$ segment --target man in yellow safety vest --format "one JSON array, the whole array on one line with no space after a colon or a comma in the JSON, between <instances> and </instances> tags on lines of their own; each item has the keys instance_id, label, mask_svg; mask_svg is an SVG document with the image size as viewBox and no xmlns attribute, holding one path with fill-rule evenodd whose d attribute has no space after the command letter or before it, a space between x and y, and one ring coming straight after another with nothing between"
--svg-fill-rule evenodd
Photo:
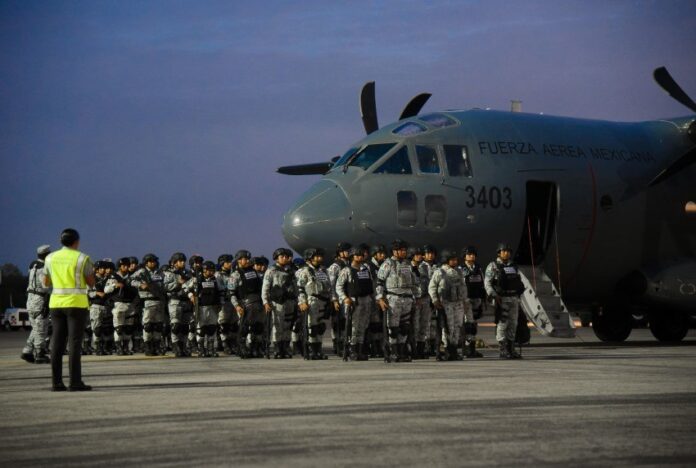
<instances>
[{"instance_id":1,"label":"man in yellow safety vest","mask_svg":"<svg viewBox=\"0 0 696 468\"><path fill-rule=\"evenodd\" d=\"M53 391L87 391L93 389L88 385L83 384L81 376L81 349L86 323L89 318L88 286L94 286L95 280L93 267L89 257L78 250L80 241L79 233L75 229L67 228L61 234L61 242L63 248L48 255L46 259L46 270L45 285L53 287L49 302L49 309L53 327L51 357ZM70 386L66 387L62 380L62 357L65 351L67 337L69 341L69 362Z\"/></svg>"}]
</instances>

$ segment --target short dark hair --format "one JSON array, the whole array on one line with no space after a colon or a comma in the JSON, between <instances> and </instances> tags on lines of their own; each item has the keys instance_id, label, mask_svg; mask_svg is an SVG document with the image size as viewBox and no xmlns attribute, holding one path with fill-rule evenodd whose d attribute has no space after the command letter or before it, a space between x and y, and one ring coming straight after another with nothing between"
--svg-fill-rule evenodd
<instances>
[{"instance_id":1,"label":"short dark hair","mask_svg":"<svg viewBox=\"0 0 696 468\"><path fill-rule=\"evenodd\" d=\"M67 247L71 246L80 239L79 233L75 229L71 228L67 228L62 231L60 239L61 244Z\"/></svg>"}]
</instances>

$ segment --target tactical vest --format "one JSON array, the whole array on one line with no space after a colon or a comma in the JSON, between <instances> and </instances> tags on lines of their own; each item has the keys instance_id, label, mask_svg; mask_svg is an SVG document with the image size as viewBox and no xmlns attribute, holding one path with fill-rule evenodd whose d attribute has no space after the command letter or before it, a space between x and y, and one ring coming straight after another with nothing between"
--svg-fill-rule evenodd
<instances>
[{"instance_id":1,"label":"tactical vest","mask_svg":"<svg viewBox=\"0 0 696 468\"><path fill-rule=\"evenodd\" d=\"M445 285L444 298L446 301L453 302L460 301L465 299L465 292L461 279L461 272L453 268L444 268L440 269L445 280Z\"/></svg>"},{"instance_id":2,"label":"tactical vest","mask_svg":"<svg viewBox=\"0 0 696 468\"><path fill-rule=\"evenodd\" d=\"M466 264L463 267L468 273L465 278L469 298L478 299L483 299L485 296L485 292L483 272L478 264L474 264L473 268L469 268Z\"/></svg>"},{"instance_id":3,"label":"tactical vest","mask_svg":"<svg viewBox=\"0 0 696 468\"><path fill-rule=\"evenodd\" d=\"M187 292L180 287L178 289L167 293L169 298L185 300L187 297ZM180 276L184 281L188 281L191 277L188 271L184 269L180 270L174 270L169 272L176 277L177 281Z\"/></svg>"},{"instance_id":4,"label":"tactical vest","mask_svg":"<svg viewBox=\"0 0 696 468\"><path fill-rule=\"evenodd\" d=\"M139 294L142 299L149 300L158 300L162 299L164 295L163 280L163 275L159 270L151 271L146 268L142 268L143 273L138 274L138 278L150 284L148 290L139 290Z\"/></svg>"},{"instance_id":5,"label":"tactical vest","mask_svg":"<svg viewBox=\"0 0 696 468\"><path fill-rule=\"evenodd\" d=\"M260 295L262 288L262 277L256 270L251 267L244 269L238 269L241 280L241 285L238 289L238 298L243 299L251 295Z\"/></svg>"},{"instance_id":6,"label":"tactical vest","mask_svg":"<svg viewBox=\"0 0 696 468\"><path fill-rule=\"evenodd\" d=\"M215 276L207 279L203 278L199 279L199 294L198 292L200 306L208 306L215 305L220 303L219 290Z\"/></svg>"},{"instance_id":7,"label":"tactical vest","mask_svg":"<svg viewBox=\"0 0 696 468\"><path fill-rule=\"evenodd\" d=\"M138 296L138 290L130 284L130 280L129 275L123 277L118 273L112 274L112 278L125 285L121 288L116 290L113 297L114 302L132 303Z\"/></svg>"},{"instance_id":8,"label":"tactical vest","mask_svg":"<svg viewBox=\"0 0 696 468\"><path fill-rule=\"evenodd\" d=\"M386 279L385 283L388 294L395 289L411 289L413 286L412 270L410 262L403 262L393 259L388 260L391 272Z\"/></svg>"},{"instance_id":9,"label":"tactical vest","mask_svg":"<svg viewBox=\"0 0 696 468\"><path fill-rule=\"evenodd\" d=\"M351 266L350 269L350 279L347 285L346 290L349 297L354 297L358 298L372 295L374 293L374 289L371 271L370 272L370 267L364 265L358 270Z\"/></svg>"},{"instance_id":10,"label":"tactical vest","mask_svg":"<svg viewBox=\"0 0 696 468\"><path fill-rule=\"evenodd\" d=\"M27 292L45 297L47 297L48 293L44 291L44 287L42 284L38 284L38 270L44 268L44 262L39 260L34 260L29 267L29 278Z\"/></svg>"},{"instance_id":11,"label":"tactical vest","mask_svg":"<svg viewBox=\"0 0 696 468\"><path fill-rule=\"evenodd\" d=\"M308 296L312 296L327 301L331 299L331 284L327 272L322 268L314 268L310 266L307 266L310 276L313 279L305 285L305 291Z\"/></svg>"},{"instance_id":12,"label":"tactical vest","mask_svg":"<svg viewBox=\"0 0 696 468\"><path fill-rule=\"evenodd\" d=\"M497 264L498 270L498 275L497 279L498 293L503 296L517 296L523 292L524 288L517 266L513 263L506 265L499 263Z\"/></svg>"},{"instance_id":13,"label":"tactical vest","mask_svg":"<svg viewBox=\"0 0 696 468\"><path fill-rule=\"evenodd\" d=\"M283 303L289 300L294 300L296 297L296 293L293 278L293 273L291 269L286 270L279 268L275 268L275 272L279 272L282 276L282 280L281 284L275 284L271 286L269 295L272 301L278 303Z\"/></svg>"},{"instance_id":14,"label":"tactical vest","mask_svg":"<svg viewBox=\"0 0 696 468\"><path fill-rule=\"evenodd\" d=\"M101 297L96 295L92 297L89 297L89 301L90 305L94 305L105 306L109 298L105 295ZM95 283L94 290L98 292L103 292L108 278L104 277L100 278L101 277L95 277Z\"/></svg>"}]
</instances>

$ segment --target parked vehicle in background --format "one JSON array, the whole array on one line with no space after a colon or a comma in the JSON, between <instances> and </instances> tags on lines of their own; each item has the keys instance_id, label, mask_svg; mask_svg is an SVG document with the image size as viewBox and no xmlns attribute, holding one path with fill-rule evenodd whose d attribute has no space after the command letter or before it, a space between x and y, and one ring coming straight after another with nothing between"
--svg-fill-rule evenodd
<instances>
[{"instance_id":1,"label":"parked vehicle in background","mask_svg":"<svg viewBox=\"0 0 696 468\"><path fill-rule=\"evenodd\" d=\"M9 331L13 329L15 331L23 328L27 330L31 329L28 310L23 308L7 308L2 316L2 328Z\"/></svg>"}]
</instances>

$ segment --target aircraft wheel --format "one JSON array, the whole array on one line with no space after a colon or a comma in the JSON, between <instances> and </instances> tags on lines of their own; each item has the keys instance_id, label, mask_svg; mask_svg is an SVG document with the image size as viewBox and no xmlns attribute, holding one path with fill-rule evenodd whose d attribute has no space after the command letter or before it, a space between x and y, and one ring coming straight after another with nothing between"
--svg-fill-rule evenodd
<instances>
[{"instance_id":1,"label":"aircraft wheel","mask_svg":"<svg viewBox=\"0 0 696 468\"><path fill-rule=\"evenodd\" d=\"M621 342L626 340L632 331L633 323L631 312L617 304L609 304L594 311L593 310L592 328L596 335L601 341L610 342Z\"/></svg>"},{"instance_id":2,"label":"aircraft wheel","mask_svg":"<svg viewBox=\"0 0 696 468\"><path fill-rule=\"evenodd\" d=\"M649 317L649 327L654 337L661 342L681 342L688 332L689 326L687 314L672 310L666 309L666 310L650 312Z\"/></svg>"}]
</instances>

